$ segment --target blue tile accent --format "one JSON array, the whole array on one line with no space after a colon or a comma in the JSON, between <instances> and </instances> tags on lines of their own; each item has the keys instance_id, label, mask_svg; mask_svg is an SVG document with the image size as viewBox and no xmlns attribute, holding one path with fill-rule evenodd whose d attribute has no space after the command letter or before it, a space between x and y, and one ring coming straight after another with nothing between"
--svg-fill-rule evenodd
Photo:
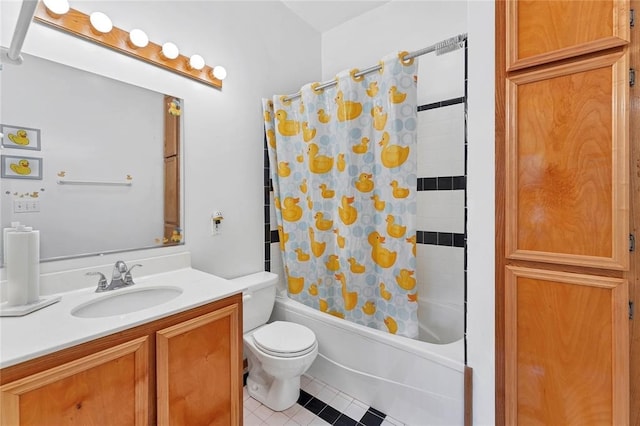
<instances>
[{"instance_id":1,"label":"blue tile accent","mask_svg":"<svg viewBox=\"0 0 640 426\"><path fill-rule=\"evenodd\" d=\"M417 189L419 191L453 190L466 190L466 176L440 176L438 177L428 177L418 178Z\"/></svg>"},{"instance_id":2,"label":"blue tile accent","mask_svg":"<svg viewBox=\"0 0 640 426\"><path fill-rule=\"evenodd\" d=\"M383 421L383 417L381 417L375 414L369 409L363 416L360 420L360 423L365 426L380 426Z\"/></svg>"},{"instance_id":3,"label":"blue tile accent","mask_svg":"<svg viewBox=\"0 0 640 426\"><path fill-rule=\"evenodd\" d=\"M297 403L309 411L315 414L327 422L333 425L356 426L379 426L387 415L371 407L370 406L361 419L356 420L339 411L333 407L303 390L300 390L300 394Z\"/></svg>"},{"instance_id":4,"label":"blue tile accent","mask_svg":"<svg viewBox=\"0 0 640 426\"><path fill-rule=\"evenodd\" d=\"M423 105L417 107L418 112L426 110L435 109L453 105L457 104L466 103L466 96L463 97L453 98L450 99Z\"/></svg>"},{"instance_id":5,"label":"blue tile accent","mask_svg":"<svg viewBox=\"0 0 640 426\"><path fill-rule=\"evenodd\" d=\"M373 408L374 407L369 407L368 412L370 412L381 418L385 418L386 416L386 414Z\"/></svg>"},{"instance_id":6,"label":"blue tile accent","mask_svg":"<svg viewBox=\"0 0 640 426\"><path fill-rule=\"evenodd\" d=\"M327 407L327 404L320 400L314 397L312 397L303 407L317 415Z\"/></svg>"},{"instance_id":7,"label":"blue tile accent","mask_svg":"<svg viewBox=\"0 0 640 426\"><path fill-rule=\"evenodd\" d=\"M344 414L343 414L332 424L335 426L357 426L358 422L349 417Z\"/></svg>"},{"instance_id":8,"label":"blue tile accent","mask_svg":"<svg viewBox=\"0 0 640 426\"><path fill-rule=\"evenodd\" d=\"M464 248L465 246L466 238L465 234L457 233L440 232L422 231L416 231L416 244L422 244L433 245L448 246Z\"/></svg>"},{"instance_id":9,"label":"blue tile accent","mask_svg":"<svg viewBox=\"0 0 640 426\"><path fill-rule=\"evenodd\" d=\"M300 390L299 399L298 397L297 403L301 405L302 406L304 406L314 397L303 390Z\"/></svg>"},{"instance_id":10,"label":"blue tile accent","mask_svg":"<svg viewBox=\"0 0 640 426\"><path fill-rule=\"evenodd\" d=\"M331 424L334 424L336 421L341 415L339 411L332 407L328 405L319 413L319 417Z\"/></svg>"}]
</instances>

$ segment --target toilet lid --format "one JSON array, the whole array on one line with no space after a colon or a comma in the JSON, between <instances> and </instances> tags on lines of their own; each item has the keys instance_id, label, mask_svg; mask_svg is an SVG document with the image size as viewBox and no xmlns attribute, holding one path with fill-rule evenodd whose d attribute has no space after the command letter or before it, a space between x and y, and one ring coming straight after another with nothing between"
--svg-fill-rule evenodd
<instances>
[{"instance_id":1,"label":"toilet lid","mask_svg":"<svg viewBox=\"0 0 640 426\"><path fill-rule=\"evenodd\" d=\"M302 352L306 352L313 347L316 342L315 334L309 329L302 325L289 322L280 321L276 321L262 327L252 334L256 346L268 353L278 356L287 356L297 355Z\"/></svg>"}]
</instances>

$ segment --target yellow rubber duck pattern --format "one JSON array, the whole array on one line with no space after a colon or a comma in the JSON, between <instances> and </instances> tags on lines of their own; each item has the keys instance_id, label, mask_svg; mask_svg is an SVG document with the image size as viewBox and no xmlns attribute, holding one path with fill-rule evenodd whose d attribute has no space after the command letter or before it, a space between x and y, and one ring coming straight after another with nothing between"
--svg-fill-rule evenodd
<instances>
[{"instance_id":1,"label":"yellow rubber duck pattern","mask_svg":"<svg viewBox=\"0 0 640 426\"><path fill-rule=\"evenodd\" d=\"M18 145L29 145L30 143L30 139L29 139L27 131L22 129L19 129L15 134L11 133L8 134L8 138L14 143Z\"/></svg>"},{"instance_id":2,"label":"yellow rubber duck pattern","mask_svg":"<svg viewBox=\"0 0 640 426\"><path fill-rule=\"evenodd\" d=\"M275 199L281 203L275 211L290 298L340 318L387 332L414 338L418 335L416 292L415 229L417 172L416 156L417 126L416 86L417 60L404 64L395 53L383 58L381 70L355 78L353 70L341 71L336 77L336 85L318 89L318 82L301 87L300 97L291 99L279 95L263 100L263 118L265 122L265 146L268 152Z\"/></svg>"},{"instance_id":3,"label":"yellow rubber duck pattern","mask_svg":"<svg viewBox=\"0 0 640 426\"><path fill-rule=\"evenodd\" d=\"M29 161L25 159L22 159L15 163L10 163L10 168L15 174L26 176L31 174L31 170Z\"/></svg>"}]
</instances>

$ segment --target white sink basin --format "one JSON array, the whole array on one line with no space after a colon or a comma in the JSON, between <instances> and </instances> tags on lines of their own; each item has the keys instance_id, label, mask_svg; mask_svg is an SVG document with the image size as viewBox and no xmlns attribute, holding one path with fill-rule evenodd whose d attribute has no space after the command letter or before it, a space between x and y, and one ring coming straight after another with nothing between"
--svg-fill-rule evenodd
<instances>
[{"instance_id":1,"label":"white sink basin","mask_svg":"<svg viewBox=\"0 0 640 426\"><path fill-rule=\"evenodd\" d=\"M71 314L76 317L87 318L96 318L121 315L149 308L169 301L177 297L182 293L182 289L178 287L168 286L162 286L160 287L148 287L136 289L128 289L123 292L120 290L115 290L113 294L106 295L79 305L71 310Z\"/></svg>"}]
</instances>

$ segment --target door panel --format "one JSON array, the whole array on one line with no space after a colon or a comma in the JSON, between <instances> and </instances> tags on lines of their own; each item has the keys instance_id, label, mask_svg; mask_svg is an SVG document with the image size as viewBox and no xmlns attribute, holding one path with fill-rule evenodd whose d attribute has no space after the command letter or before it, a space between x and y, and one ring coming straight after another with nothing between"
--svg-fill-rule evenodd
<instances>
[{"instance_id":1,"label":"door panel","mask_svg":"<svg viewBox=\"0 0 640 426\"><path fill-rule=\"evenodd\" d=\"M179 163L177 157L169 157L164 159L164 186L165 190L164 203L164 216L165 226L171 226L171 231L180 224L180 200ZM171 232L169 235L165 235L167 238L171 236Z\"/></svg>"},{"instance_id":2,"label":"door panel","mask_svg":"<svg viewBox=\"0 0 640 426\"><path fill-rule=\"evenodd\" d=\"M508 150L506 193L507 205L512 206L506 217L506 253L509 258L616 269L628 268L627 240L628 228L628 166L626 95L625 91L627 62L622 50L572 63L522 73L507 79L507 91L510 119L506 134Z\"/></svg>"},{"instance_id":3,"label":"door panel","mask_svg":"<svg viewBox=\"0 0 640 426\"><path fill-rule=\"evenodd\" d=\"M629 40L628 1L595 1L521 0L506 2L508 22L507 43L507 66L510 71L580 55L626 44Z\"/></svg>"},{"instance_id":4,"label":"door panel","mask_svg":"<svg viewBox=\"0 0 640 426\"><path fill-rule=\"evenodd\" d=\"M506 272L505 298L506 302L506 337L508 349L506 354L507 410L506 424L559 424L566 425L627 424L629 410L628 406L629 378L625 371L628 360L628 334L627 301L628 287L627 280L509 266Z\"/></svg>"},{"instance_id":5,"label":"door panel","mask_svg":"<svg viewBox=\"0 0 640 426\"><path fill-rule=\"evenodd\" d=\"M239 305L235 304L210 313L159 331L156 338L157 348L157 377L158 425L232 425L241 424L242 410L240 403L242 391L241 376L234 372L241 372L241 313Z\"/></svg>"},{"instance_id":6,"label":"door panel","mask_svg":"<svg viewBox=\"0 0 640 426\"><path fill-rule=\"evenodd\" d=\"M59 366L15 381L1 387L2 407L0 414L0 425L51 425L64 426L107 425L147 425L148 419L148 341L145 336Z\"/></svg>"}]
</instances>

